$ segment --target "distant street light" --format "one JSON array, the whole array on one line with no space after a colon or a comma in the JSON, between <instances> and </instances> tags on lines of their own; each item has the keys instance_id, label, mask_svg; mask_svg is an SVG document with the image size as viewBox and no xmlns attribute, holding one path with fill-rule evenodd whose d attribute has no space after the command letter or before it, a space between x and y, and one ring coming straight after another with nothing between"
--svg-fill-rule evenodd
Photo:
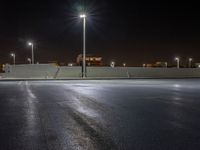
<instances>
[{"instance_id":1,"label":"distant street light","mask_svg":"<svg viewBox=\"0 0 200 150\"><path fill-rule=\"evenodd\" d=\"M110 64L110 65L113 69L115 66L115 62L113 60Z\"/></svg>"},{"instance_id":2,"label":"distant street light","mask_svg":"<svg viewBox=\"0 0 200 150\"><path fill-rule=\"evenodd\" d=\"M15 53L11 53L12 54L10 54L12 58L13 56L13 65L15 65L15 57L16 57Z\"/></svg>"},{"instance_id":3,"label":"distant street light","mask_svg":"<svg viewBox=\"0 0 200 150\"><path fill-rule=\"evenodd\" d=\"M68 63L68 66L71 67L73 66L73 63Z\"/></svg>"},{"instance_id":4,"label":"distant street light","mask_svg":"<svg viewBox=\"0 0 200 150\"><path fill-rule=\"evenodd\" d=\"M86 76L86 16L87 18L86 14L81 14L80 17L81 18L83 19L83 61L82 65L83 65L82 77L85 78Z\"/></svg>"},{"instance_id":5,"label":"distant street light","mask_svg":"<svg viewBox=\"0 0 200 150\"><path fill-rule=\"evenodd\" d=\"M177 68L180 68L180 58L176 57L175 59L177 62Z\"/></svg>"},{"instance_id":6,"label":"distant street light","mask_svg":"<svg viewBox=\"0 0 200 150\"><path fill-rule=\"evenodd\" d=\"M34 64L34 48L33 43L29 42L28 45L32 47L32 64Z\"/></svg>"},{"instance_id":7,"label":"distant street light","mask_svg":"<svg viewBox=\"0 0 200 150\"><path fill-rule=\"evenodd\" d=\"M123 63L123 67L126 67L126 63Z\"/></svg>"},{"instance_id":8,"label":"distant street light","mask_svg":"<svg viewBox=\"0 0 200 150\"><path fill-rule=\"evenodd\" d=\"M146 67L146 64L141 65L144 67Z\"/></svg>"},{"instance_id":9,"label":"distant street light","mask_svg":"<svg viewBox=\"0 0 200 150\"><path fill-rule=\"evenodd\" d=\"M31 58L27 58L27 60L29 63L30 65L31 63Z\"/></svg>"},{"instance_id":10,"label":"distant street light","mask_svg":"<svg viewBox=\"0 0 200 150\"><path fill-rule=\"evenodd\" d=\"M192 63L193 59L191 58L189 58L189 68L193 67L192 66Z\"/></svg>"},{"instance_id":11,"label":"distant street light","mask_svg":"<svg viewBox=\"0 0 200 150\"><path fill-rule=\"evenodd\" d=\"M166 61L165 63L165 67L167 68L168 67L168 63Z\"/></svg>"}]
</instances>

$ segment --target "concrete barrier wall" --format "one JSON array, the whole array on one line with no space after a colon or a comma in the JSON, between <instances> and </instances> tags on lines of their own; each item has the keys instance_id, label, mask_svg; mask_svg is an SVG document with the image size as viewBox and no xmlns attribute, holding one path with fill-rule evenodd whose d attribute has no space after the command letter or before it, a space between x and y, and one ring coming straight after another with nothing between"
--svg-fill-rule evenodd
<instances>
[{"instance_id":1,"label":"concrete barrier wall","mask_svg":"<svg viewBox=\"0 0 200 150\"><path fill-rule=\"evenodd\" d=\"M94 77L99 78L99 77L108 78L112 77L116 78L127 78L128 76L128 72L127 68L121 67L114 67L116 68L108 67L87 67L87 77L92 77L96 78Z\"/></svg>"},{"instance_id":2,"label":"concrete barrier wall","mask_svg":"<svg viewBox=\"0 0 200 150\"><path fill-rule=\"evenodd\" d=\"M82 72L81 67L60 67L59 70L55 76L55 78L59 79L72 78L80 78L82 75L81 70Z\"/></svg>"},{"instance_id":3,"label":"concrete barrier wall","mask_svg":"<svg viewBox=\"0 0 200 150\"><path fill-rule=\"evenodd\" d=\"M87 70L87 77L92 77L96 78L100 77L104 77L125 78L165 78L192 77L200 77L200 69L198 68L179 68L181 69L173 68L151 68L133 67L117 67L113 68L109 67L88 67Z\"/></svg>"},{"instance_id":4,"label":"concrete barrier wall","mask_svg":"<svg viewBox=\"0 0 200 150\"><path fill-rule=\"evenodd\" d=\"M173 68L140 68L135 67L135 68L130 67L128 68L127 69L129 74L131 78L137 77L141 77L158 78L173 78L190 77L200 77L200 69L198 68L179 68L181 69Z\"/></svg>"},{"instance_id":5,"label":"concrete barrier wall","mask_svg":"<svg viewBox=\"0 0 200 150\"><path fill-rule=\"evenodd\" d=\"M58 70L58 68L53 64L33 64L35 65L29 64L31 65L11 65L7 68L9 68L3 76L3 77L8 78L38 78L42 79L49 78L54 78L55 75Z\"/></svg>"},{"instance_id":6,"label":"concrete barrier wall","mask_svg":"<svg viewBox=\"0 0 200 150\"><path fill-rule=\"evenodd\" d=\"M0 78L1 80L4 76L4 73L0 73Z\"/></svg>"},{"instance_id":7,"label":"concrete barrier wall","mask_svg":"<svg viewBox=\"0 0 200 150\"><path fill-rule=\"evenodd\" d=\"M196 77L200 77L200 69L198 68L179 68L181 69L173 68L153 68L131 67L117 67L113 68L109 67L87 67L87 77L90 78L177 78ZM79 78L81 78L82 74L82 68L80 67L56 67L55 65L51 64L45 64L33 65L29 64L31 65L21 65L9 66L10 70L6 72L8 73L1 74L2 78L34 78L43 79L47 78L58 79Z\"/></svg>"},{"instance_id":8,"label":"concrete barrier wall","mask_svg":"<svg viewBox=\"0 0 200 150\"><path fill-rule=\"evenodd\" d=\"M87 67L87 77L90 78L176 78L195 77L200 77L200 69L198 68L179 68L181 69L173 68L152 68L132 67L117 67L113 68L109 67ZM73 78L81 77L81 67L61 67L60 72L57 77L58 78L68 78L75 77Z\"/></svg>"}]
</instances>

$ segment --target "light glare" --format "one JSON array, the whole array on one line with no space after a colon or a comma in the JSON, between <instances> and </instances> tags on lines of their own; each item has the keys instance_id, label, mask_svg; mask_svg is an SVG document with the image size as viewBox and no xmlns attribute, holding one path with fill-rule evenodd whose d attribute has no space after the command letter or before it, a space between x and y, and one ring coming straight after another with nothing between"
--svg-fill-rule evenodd
<instances>
[{"instance_id":1,"label":"light glare","mask_svg":"<svg viewBox=\"0 0 200 150\"><path fill-rule=\"evenodd\" d=\"M86 18L86 14L82 14L81 13L80 18Z\"/></svg>"},{"instance_id":2,"label":"light glare","mask_svg":"<svg viewBox=\"0 0 200 150\"><path fill-rule=\"evenodd\" d=\"M174 59L177 61L179 61L179 58L177 57Z\"/></svg>"}]
</instances>

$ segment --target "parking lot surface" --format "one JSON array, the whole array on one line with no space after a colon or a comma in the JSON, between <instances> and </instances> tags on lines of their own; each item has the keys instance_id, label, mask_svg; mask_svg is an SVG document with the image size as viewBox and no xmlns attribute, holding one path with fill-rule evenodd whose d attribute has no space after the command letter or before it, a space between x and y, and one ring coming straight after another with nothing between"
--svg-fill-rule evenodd
<instances>
[{"instance_id":1,"label":"parking lot surface","mask_svg":"<svg viewBox=\"0 0 200 150\"><path fill-rule=\"evenodd\" d=\"M102 149L143 150L200 150L200 79L139 79L134 80L77 80L43 81L0 81L0 149L6 150L86 150Z\"/></svg>"}]
</instances>

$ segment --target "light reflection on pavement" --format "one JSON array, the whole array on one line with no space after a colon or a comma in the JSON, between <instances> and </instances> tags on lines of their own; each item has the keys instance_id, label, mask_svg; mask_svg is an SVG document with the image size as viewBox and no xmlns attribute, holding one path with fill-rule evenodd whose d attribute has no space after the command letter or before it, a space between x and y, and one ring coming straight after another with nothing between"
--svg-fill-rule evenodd
<instances>
[{"instance_id":1,"label":"light reflection on pavement","mask_svg":"<svg viewBox=\"0 0 200 150\"><path fill-rule=\"evenodd\" d=\"M1 144L0 149L9 150L14 149L19 150L23 149L40 150L50 149L54 150L75 149L127 149L152 149L156 150L175 149L179 149L183 150L190 149L200 149L200 122L199 118L200 114L200 79L167 79L163 80L143 79L138 80L90 80L46 81L4 81L0 82L0 132Z\"/></svg>"}]
</instances>

